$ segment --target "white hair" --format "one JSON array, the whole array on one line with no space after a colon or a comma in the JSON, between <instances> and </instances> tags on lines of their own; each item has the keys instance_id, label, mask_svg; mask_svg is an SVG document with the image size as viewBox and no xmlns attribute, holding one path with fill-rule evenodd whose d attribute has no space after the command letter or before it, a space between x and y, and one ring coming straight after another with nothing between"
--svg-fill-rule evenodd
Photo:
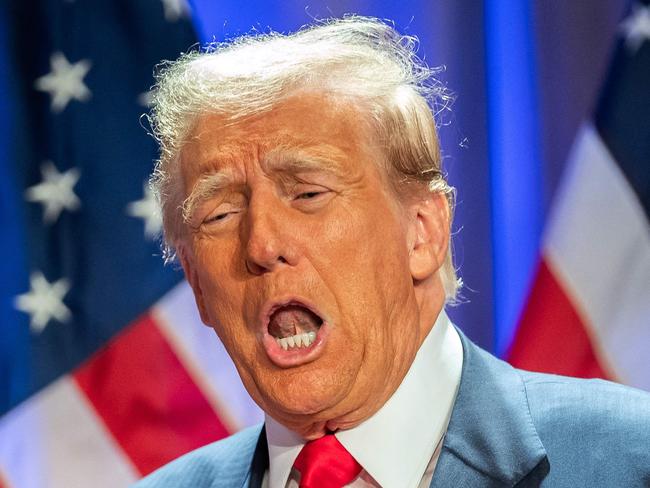
<instances>
[{"instance_id":1,"label":"white hair","mask_svg":"<svg viewBox=\"0 0 650 488\"><path fill-rule=\"evenodd\" d=\"M227 43L216 44L184 54L176 61L162 63L156 76L152 109L149 120L153 133L160 145L160 155L151 182L161 207L164 226L165 258L173 258L175 249L186 231L182 214L184 199L178 156L200 115L217 114L231 121L270 110L283 100L302 90L316 90L351 100L366 113L377 143L383 148L386 156L384 166L400 196L423 190L445 194L452 210L454 191L447 183L442 172L435 116L447 107L451 97L435 76L438 70L427 67L416 55L417 38L400 35L393 27L377 19L357 16L321 21L289 35L274 33L245 35ZM451 243L440 275L448 301L454 300L460 284L453 265Z\"/></svg>"}]
</instances>

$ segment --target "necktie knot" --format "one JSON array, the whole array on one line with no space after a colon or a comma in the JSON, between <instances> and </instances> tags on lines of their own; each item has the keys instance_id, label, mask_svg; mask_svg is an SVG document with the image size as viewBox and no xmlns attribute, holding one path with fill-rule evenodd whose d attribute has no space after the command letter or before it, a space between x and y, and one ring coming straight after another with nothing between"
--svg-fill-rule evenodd
<instances>
[{"instance_id":1,"label":"necktie knot","mask_svg":"<svg viewBox=\"0 0 650 488\"><path fill-rule=\"evenodd\" d=\"M301 473L300 488L340 488L352 482L361 472L361 466L343 446L333 434L328 434L318 439L308 442L302 449L293 465Z\"/></svg>"}]
</instances>

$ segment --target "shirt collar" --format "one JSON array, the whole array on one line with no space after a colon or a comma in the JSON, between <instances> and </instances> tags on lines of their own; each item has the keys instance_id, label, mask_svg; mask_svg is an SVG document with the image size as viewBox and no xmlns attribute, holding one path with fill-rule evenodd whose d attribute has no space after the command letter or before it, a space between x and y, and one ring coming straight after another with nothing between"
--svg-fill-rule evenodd
<instances>
[{"instance_id":1,"label":"shirt collar","mask_svg":"<svg viewBox=\"0 0 650 488\"><path fill-rule=\"evenodd\" d=\"M417 487L438 443L445 433L460 380L463 357L462 346L458 334L443 310L420 348L410 368L399 387L387 402L371 417L353 429L340 431L335 434L340 442L381 486L394 486ZM295 460L306 441L266 415L266 428L269 451L269 488L284 488Z\"/></svg>"}]
</instances>

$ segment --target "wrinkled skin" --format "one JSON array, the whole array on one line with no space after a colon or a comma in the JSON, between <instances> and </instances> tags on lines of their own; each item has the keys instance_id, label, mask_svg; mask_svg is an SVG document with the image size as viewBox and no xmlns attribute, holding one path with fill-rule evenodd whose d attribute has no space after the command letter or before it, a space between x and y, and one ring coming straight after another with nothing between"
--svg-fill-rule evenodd
<instances>
[{"instance_id":1,"label":"wrinkled skin","mask_svg":"<svg viewBox=\"0 0 650 488\"><path fill-rule=\"evenodd\" d=\"M444 195L428 195L398 200L380 163L384 155L372 142L372 131L363 128L361 112L349 103L319 94L302 93L281 103L270 112L232 124L214 115L200 118L180 157L185 193L189 195L202 175L223 171L232 176L226 187L212 193L194 208L187 223L187 236L179 246L179 255L204 322L215 330L232 358L249 393L261 408L281 423L310 440L329 431L355 426L378 410L399 385L443 305L444 295L438 273L448 246L449 211ZM279 367L270 360L261 340L260 311L265 303L286 295L302 297L314 304L332 327L319 357L293 367ZM320 160L319 167L306 169L276 164L295 148Z\"/></svg>"}]
</instances>

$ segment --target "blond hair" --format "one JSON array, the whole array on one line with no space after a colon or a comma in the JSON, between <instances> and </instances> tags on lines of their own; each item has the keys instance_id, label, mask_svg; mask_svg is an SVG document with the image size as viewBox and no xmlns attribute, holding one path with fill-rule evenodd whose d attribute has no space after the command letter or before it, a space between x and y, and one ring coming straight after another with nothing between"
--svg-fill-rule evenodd
<instances>
[{"instance_id":1,"label":"blond hair","mask_svg":"<svg viewBox=\"0 0 650 488\"><path fill-rule=\"evenodd\" d=\"M391 25L374 18L350 16L340 19L333 19L305 27L290 35L274 33L246 35L227 43L216 44L184 54L177 60L161 64L157 77L149 123L160 146L160 155L151 182L163 215L165 257L172 258L185 229L182 213L184 195L178 162L179 152L200 115L215 113L234 120L269 110L301 89L320 90L357 101L364 108L379 143L385 150L387 170L396 188L403 193L414 187L445 194L452 209L454 192L443 176L435 116L449 105L450 95L435 76L437 70L427 67L416 55L417 39L399 34ZM440 275L448 301L454 299L460 284L454 268L450 243Z\"/></svg>"}]
</instances>

